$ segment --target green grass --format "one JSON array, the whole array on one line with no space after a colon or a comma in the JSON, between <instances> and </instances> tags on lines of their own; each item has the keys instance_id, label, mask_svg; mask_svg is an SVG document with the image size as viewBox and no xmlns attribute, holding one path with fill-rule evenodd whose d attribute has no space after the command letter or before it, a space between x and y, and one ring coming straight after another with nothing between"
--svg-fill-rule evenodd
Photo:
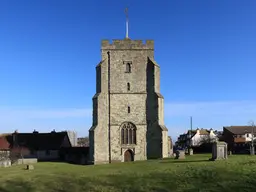
<instances>
[{"instance_id":1,"label":"green grass","mask_svg":"<svg viewBox=\"0 0 256 192\"><path fill-rule=\"evenodd\" d=\"M244 155L230 156L228 160L222 161L208 161L211 155L196 155L192 156L187 156L185 160L178 160L170 159L128 163L123 163L108 165L85 166L62 163L41 163L35 164L35 170L24 170L24 166L15 166L8 168L0 168L0 192L19 192L23 191L30 192L55 192L98 191L110 191L114 192L121 191L134 192L138 191L143 192L167 191L174 192L179 191L208 192L212 191L229 192L237 192L256 191L256 156L248 156Z\"/></svg>"}]
</instances>

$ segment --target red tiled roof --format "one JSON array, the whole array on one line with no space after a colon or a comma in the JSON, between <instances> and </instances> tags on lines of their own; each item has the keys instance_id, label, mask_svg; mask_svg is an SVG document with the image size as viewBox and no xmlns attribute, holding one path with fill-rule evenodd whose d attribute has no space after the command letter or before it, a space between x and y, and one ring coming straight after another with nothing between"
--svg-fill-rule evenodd
<instances>
[{"instance_id":1,"label":"red tiled roof","mask_svg":"<svg viewBox=\"0 0 256 192\"><path fill-rule=\"evenodd\" d=\"M230 126L228 127L223 127L223 129L227 129L227 130L236 135L242 135L247 133L251 133L253 131L255 134L256 132L256 127L254 127L254 130L252 126Z\"/></svg>"},{"instance_id":2,"label":"red tiled roof","mask_svg":"<svg viewBox=\"0 0 256 192\"><path fill-rule=\"evenodd\" d=\"M10 147L10 145L6 138L6 136L0 136L0 150L8 150Z\"/></svg>"},{"instance_id":3,"label":"red tiled roof","mask_svg":"<svg viewBox=\"0 0 256 192\"><path fill-rule=\"evenodd\" d=\"M198 129L200 135L209 135L210 134L210 130L206 129ZM190 134L191 132L192 138L197 132L197 130L188 130L188 133L186 134Z\"/></svg>"},{"instance_id":4,"label":"red tiled roof","mask_svg":"<svg viewBox=\"0 0 256 192\"><path fill-rule=\"evenodd\" d=\"M24 147L35 150L52 150L59 149L61 146L63 142L65 137L67 136L67 132L55 132L53 133L16 133L16 141L18 145ZM2 142L3 142L2 146L5 147L9 146L7 147L9 148L14 145L14 140L13 134L11 135L2 136L2 138L4 138ZM1 149L1 145L0 143L0 147Z\"/></svg>"}]
</instances>

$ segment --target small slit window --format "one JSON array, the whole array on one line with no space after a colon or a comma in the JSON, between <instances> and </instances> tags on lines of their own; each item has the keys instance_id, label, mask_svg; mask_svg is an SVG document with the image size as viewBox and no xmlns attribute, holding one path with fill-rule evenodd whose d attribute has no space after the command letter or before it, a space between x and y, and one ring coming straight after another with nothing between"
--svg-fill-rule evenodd
<instances>
[{"instance_id":1,"label":"small slit window","mask_svg":"<svg viewBox=\"0 0 256 192\"><path fill-rule=\"evenodd\" d=\"M130 83L127 83L127 91L130 91Z\"/></svg>"},{"instance_id":2,"label":"small slit window","mask_svg":"<svg viewBox=\"0 0 256 192\"><path fill-rule=\"evenodd\" d=\"M125 65L125 72L127 73L131 73L132 62L130 61L125 61L123 62Z\"/></svg>"},{"instance_id":3,"label":"small slit window","mask_svg":"<svg viewBox=\"0 0 256 192\"><path fill-rule=\"evenodd\" d=\"M130 106L128 106L128 113L130 113Z\"/></svg>"},{"instance_id":4,"label":"small slit window","mask_svg":"<svg viewBox=\"0 0 256 192\"><path fill-rule=\"evenodd\" d=\"M131 73L131 65L132 64L128 63L126 65L126 71L127 73Z\"/></svg>"}]
</instances>

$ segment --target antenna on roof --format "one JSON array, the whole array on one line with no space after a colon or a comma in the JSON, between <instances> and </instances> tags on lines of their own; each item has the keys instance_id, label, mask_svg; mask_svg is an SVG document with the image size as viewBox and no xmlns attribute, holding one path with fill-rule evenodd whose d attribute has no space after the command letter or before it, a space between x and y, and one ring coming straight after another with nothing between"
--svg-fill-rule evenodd
<instances>
[{"instance_id":1,"label":"antenna on roof","mask_svg":"<svg viewBox=\"0 0 256 192\"><path fill-rule=\"evenodd\" d=\"M192 116L190 116L190 128L192 132Z\"/></svg>"},{"instance_id":2,"label":"antenna on roof","mask_svg":"<svg viewBox=\"0 0 256 192\"><path fill-rule=\"evenodd\" d=\"M126 19L126 39L129 39L128 34L128 26L129 28L128 22L129 24L128 15L128 8L125 9Z\"/></svg>"}]
</instances>

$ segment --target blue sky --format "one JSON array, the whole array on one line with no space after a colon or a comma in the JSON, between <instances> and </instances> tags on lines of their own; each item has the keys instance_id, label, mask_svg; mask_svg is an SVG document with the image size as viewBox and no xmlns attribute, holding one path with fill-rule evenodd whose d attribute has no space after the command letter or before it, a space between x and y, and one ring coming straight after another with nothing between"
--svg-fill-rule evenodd
<instances>
[{"instance_id":1,"label":"blue sky","mask_svg":"<svg viewBox=\"0 0 256 192\"><path fill-rule=\"evenodd\" d=\"M87 135L92 121L91 113L92 103L91 99L95 92L95 66L100 62L100 40L105 39L123 39L125 35L125 17L124 10L127 5L129 9L130 25L129 35L131 39L155 39L155 58L161 68L161 92L165 98L165 121L171 136L175 137L189 128L189 116L193 116L193 127L201 127L219 129L227 125L242 125L247 124L249 120L256 120L255 76L256 46L256 1L220 0L211 1L199 0L170 0L148 1L93 0L88 1L80 0L51 0L37 1L31 0L15 1L0 1L0 132L11 132L17 129L21 132L30 132L34 129L43 132L54 130L76 130L81 137Z\"/></svg>"}]
</instances>

